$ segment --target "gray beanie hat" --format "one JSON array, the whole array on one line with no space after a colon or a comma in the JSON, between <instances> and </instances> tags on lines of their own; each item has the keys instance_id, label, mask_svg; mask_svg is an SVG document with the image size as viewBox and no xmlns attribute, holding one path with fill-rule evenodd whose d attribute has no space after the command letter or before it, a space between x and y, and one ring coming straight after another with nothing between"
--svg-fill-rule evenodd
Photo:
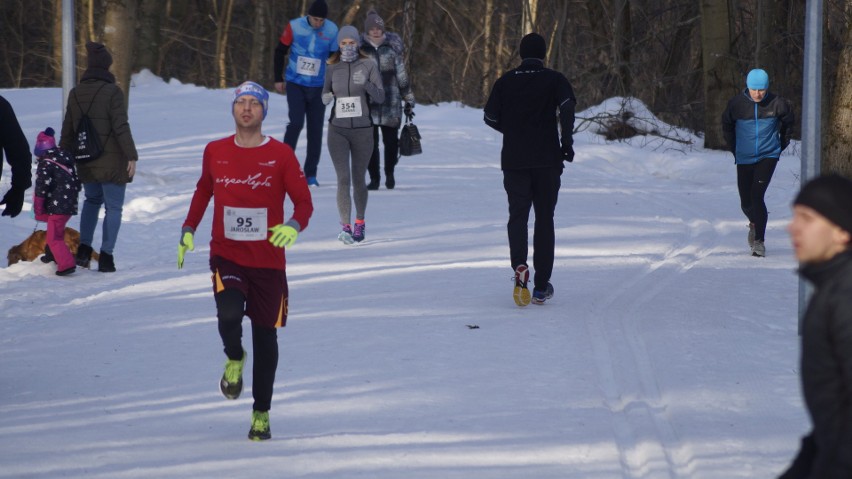
<instances>
[{"instance_id":1,"label":"gray beanie hat","mask_svg":"<svg viewBox=\"0 0 852 479\"><path fill-rule=\"evenodd\" d=\"M360 38L358 30L354 26L350 25L346 25L339 30L337 38L338 43L345 39L349 39L353 40L357 43L360 43Z\"/></svg>"},{"instance_id":2,"label":"gray beanie hat","mask_svg":"<svg viewBox=\"0 0 852 479\"><path fill-rule=\"evenodd\" d=\"M385 28L383 20L373 8L367 14L365 22L365 33L369 34L370 29L377 28L384 32Z\"/></svg>"}]
</instances>

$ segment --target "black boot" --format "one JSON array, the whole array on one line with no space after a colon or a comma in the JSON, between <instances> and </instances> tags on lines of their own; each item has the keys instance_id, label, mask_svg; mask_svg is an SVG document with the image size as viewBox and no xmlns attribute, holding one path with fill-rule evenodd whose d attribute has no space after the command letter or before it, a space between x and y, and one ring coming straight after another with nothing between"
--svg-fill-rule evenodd
<instances>
[{"instance_id":1,"label":"black boot","mask_svg":"<svg viewBox=\"0 0 852 479\"><path fill-rule=\"evenodd\" d=\"M90 265L91 257L93 250L91 246L81 243L78 247L75 257L75 261L78 266L89 269Z\"/></svg>"},{"instance_id":2,"label":"black boot","mask_svg":"<svg viewBox=\"0 0 852 479\"><path fill-rule=\"evenodd\" d=\"M100 255L98 261L98 272L115 272L116 270L114 262L114 256L103 251L100 251Z\"/></svg>"},{"instance_id":3,"label":"black boot","mask_svg":"<svg viewBox=\"0 0 852 479\"><path fill-rule=\"evenodd\" d=\"M377 177L371 177L370 181L367 186L368 190L378 190L379 188L380 183L380 179Z\"/></svg>"},{"instance_id":4,"label":"black boot","mask_svg":"<svg viewBox=\"0 0 852 479\"><path fill-rule=\"evenodd\" d=\"M386 187L389 189L394 189L395 185L394 173L392 172L386 172Z\"/></svg>"},{"instance_id":5,"label":"black boot","mask_svg":"<svg viewBox=\"0 0 852 479\"><path fill-rule=\"evenodd\" d=\"M45 247L45 251L44 255L40 258L41 262L46 263L56 262L55 261L55 259L49 247L46 243Z\"/></svg>"}]
</instances>

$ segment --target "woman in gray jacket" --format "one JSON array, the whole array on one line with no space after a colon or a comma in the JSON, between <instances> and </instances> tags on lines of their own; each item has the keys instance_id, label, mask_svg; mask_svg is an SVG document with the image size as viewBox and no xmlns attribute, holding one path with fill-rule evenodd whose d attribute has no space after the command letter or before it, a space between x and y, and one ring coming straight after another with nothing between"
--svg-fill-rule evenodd
<instances>
[{"instance_id":1,"label":"woman in gray jacket","mask_svg":"<svg viewBox=\"0 0 852 479\"><path fill-rule=\"evenodd\" d=\"M342 230L337 239L347 244L363 241L365 234L365 215L368 193L366 181L366 171L373 149L373 134L369 103L381 103L384 99L384 91L377 65L359 50L359 33L355 27L348 25L340 29L338 36L339 50L329 58L326 70L322 98L325 104L333 103L327 139L327 145L337 176L337 202ZM355 224L351 223L353 198L355 205ZM354 190L351 198L349 190Z\"/></svg>"}]
</instances>

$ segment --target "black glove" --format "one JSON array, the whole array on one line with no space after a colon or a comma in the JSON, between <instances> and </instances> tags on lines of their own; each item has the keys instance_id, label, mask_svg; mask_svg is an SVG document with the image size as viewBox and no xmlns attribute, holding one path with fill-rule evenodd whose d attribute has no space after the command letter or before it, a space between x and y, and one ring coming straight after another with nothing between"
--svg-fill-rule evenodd
<instances>
[{"instance_id":1,"label":"black glove","mask_svg":"<svg viewBox=\"0 0 852 479\"><path fill-rule=\"evenodd\" d=\"M573 162L574 156L574 151L572 145L564 145L561 147L562 155L562 160L565 161L570 162L568 163Z\"/></svg>"},{"instance_id":2,"label":"black glove","mask_svg":"<svg viewBox=\"0 0 852 479\"><path fill-rule=\"evenodd\" d=\"M413 109L414 105L413 104L409 102L405 102L404 107L404 112L405 116L410 120L416 115L413 113Z\"/></svg>"},{"instance_id":3,"label":"black glove","mask_svg":"<svg viewBox=\"0 0 852 479\"><path fill-rule=\"evenodd\" d=\"M17 189L13 187L5 194L2 200L0 200L0 205L5 204L6 206L1 216L9 216L13 218L17 216L21 212L24 200L25 191Z\"/></svg>"}]
</instances>

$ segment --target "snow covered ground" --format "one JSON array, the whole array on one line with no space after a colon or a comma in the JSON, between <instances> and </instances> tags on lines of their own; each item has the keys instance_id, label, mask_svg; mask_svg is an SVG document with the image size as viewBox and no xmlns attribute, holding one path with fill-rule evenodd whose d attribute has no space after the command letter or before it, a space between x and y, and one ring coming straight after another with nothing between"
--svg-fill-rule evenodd
<instances>
[{"instance_id":1,"label":"snow covered ground","mask_svg":"<svg viewBox=\"0 0 852 479\"><path fill-rule=\"evenodd\" d=\"M353 247L339 244L333 168L325 150L321 159L313 220L288 253L290 320L279 336L281 354L271 415L272 441L247 441L251 404L250 388L236 402L223 399L216 386L224 365L207 264L210 209L183 270L176 269L176 246L207 142L233 133L229 90L213 90L161 80L145 73L134 76L130 110L131 127L141 156L136 180L129 186L113 275L84 270L65 278L55 277L53 264L21 263L0 270L0 478L268 478L476 479L743 478L775 477L790 461L809 426L798 383L797 286L793 256L785 230L798 184L799 156L783 156L767 196L770 213L766 259L749 257L731 155L647 137L609 144L588 130L576 135L576 161L565 168L557 213L556 296L544 306L514 306L506 234L507 206L499 167L500 135L483 125L482 111L453 104L417 107L415 121L424 135L422 155L400 160L396 189L369 193L367 242ZM30 144L40 129L61 126L61 89L0 90L15 108ZM20 217L0 219L0 247L4 251L23 240L36 227L27 203ZM286 97L273 94L265 132L281 139L286 122ZM578 116L618 107L616 99ZM0 193L10 186L7 165ZM304 156L304 132L296 156Z\"/></svg>"}]
</instances>

